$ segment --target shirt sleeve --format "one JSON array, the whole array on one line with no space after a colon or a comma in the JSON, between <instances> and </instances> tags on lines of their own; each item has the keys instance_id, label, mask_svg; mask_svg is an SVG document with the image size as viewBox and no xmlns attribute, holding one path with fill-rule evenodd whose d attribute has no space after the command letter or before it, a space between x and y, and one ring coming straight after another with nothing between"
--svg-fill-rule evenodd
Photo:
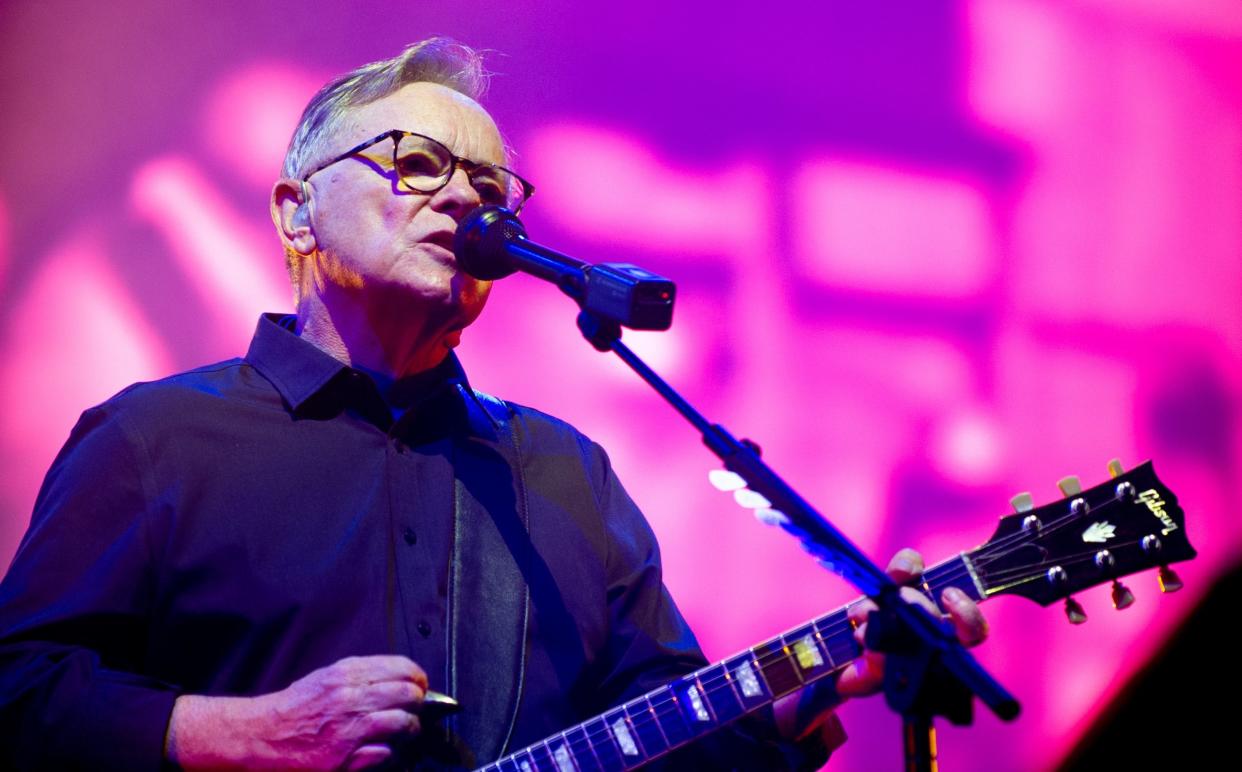
<instances>
[{"instance_id":1,"label":"shirt sleeve","mask_svg":"<svg viewBox=\"0 0 1242 772\"><path fill-rule=\"evenodd\" d=\"M708 664L698 644L664 584L659 548L652 529L616 477L602 448L591 443L592 470L610 538L608 598L611 632L604 661L609 663L598 692L606 703L596 707L601 711L644 694ZM795 744L779 738L769 707L737 721L661 759L652 769L817 769L826 762L832 750L845 740L844 732L834 714L826 730Z\"/></svg>"},{"instance_id":2,"label":"shirt sleeve","mask_svg":"<svg viewBox=\"0 0 1242 772\"><path fill-rule=\"evenodd\" d=\"M150 522L154 501L150 470L140 438L104 407L85 412L47 474L37 499L30 526L0 587L0 768L115 769L160 769L164 739L177 688L141 674L157 569Z\"/></svg>"}]
</instances>

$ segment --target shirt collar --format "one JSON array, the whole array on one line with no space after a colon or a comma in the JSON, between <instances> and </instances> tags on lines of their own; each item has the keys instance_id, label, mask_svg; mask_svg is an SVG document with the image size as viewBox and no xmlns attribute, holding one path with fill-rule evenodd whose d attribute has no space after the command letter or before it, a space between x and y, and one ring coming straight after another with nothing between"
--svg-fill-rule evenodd
<instances>
[{"instance_id":1,"label":"shirt collar","mask_svg":"<svg viewBox=\"0 0 1242 772\"><path fill-rule=\"evenodd\" d=\"M262 375L270 381L292 411L296 412L311 399L340 381L338 377L344 372L363 374L341 362L296 334L296 316L276 313L267 313L260 317L246 359ZM474 403L473 407L487 416L490 423L496 426L496 420L483 405L469 383L459 361L453 352L449 352L445 362L435 368L442 373L445 385L458 392L461 397Z\"/></svg>"}]
</instances>

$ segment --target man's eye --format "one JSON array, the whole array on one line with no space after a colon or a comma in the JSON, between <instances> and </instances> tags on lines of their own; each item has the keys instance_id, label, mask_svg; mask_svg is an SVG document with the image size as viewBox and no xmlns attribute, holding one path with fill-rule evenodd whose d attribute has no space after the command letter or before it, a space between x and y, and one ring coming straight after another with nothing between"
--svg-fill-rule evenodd
<instances>
[{"instance_id":1,"label":"man's eye","mask_svg":"<svg viewBox=\"0 0 1242 772\"><path fill-rule=\"evenodd\" d=\"M504 205L507 201L507 189L503 182L495 177L480 175L476 175L470 182L484 204Z\"/></svg>"},{"instance_id":2,"label":"man's eye","mask_svg":"<svg viewBox=\"0 0 1242 772\"><path fill-rule=\"evenodd\" d=\"M396 171L404 177L440 177L443 172L443 165L442 160L433 154L427 153L414 152L398 156L396 163Z\"/></svg>"}]
</instances>

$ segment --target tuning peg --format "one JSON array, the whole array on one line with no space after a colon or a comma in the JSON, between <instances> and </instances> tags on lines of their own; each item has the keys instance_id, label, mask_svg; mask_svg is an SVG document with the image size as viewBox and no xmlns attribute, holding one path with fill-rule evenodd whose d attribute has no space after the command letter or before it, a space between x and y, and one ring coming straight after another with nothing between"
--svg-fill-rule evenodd
<instances>
[{"instance_id":1,"label":"tuning peg","mask_svg":"<svg viewBox=\"0 0 1242 772\"><path fill-rule=\"evenodd\" d=\"M1120 610L1127 608L1133 604L1135 600L1133 593L1123 584L1116 580L1114 580L1112 588L1112 599L1115 609Z\"/></svg>"},{"instance_id":2,"label":"tuning peg","mask_svg":"<svg viewBox=\"0 0 1242 772\"><path fill-rule=\"evenodd\" d=\"M1033 498L1031 493L1027 492L1022 492L1013 496L1010 500L1011 505L1016 513L1020 513L1029 511L1033 509Z\"/></svg>"},{"instance_id":3,"label":"tuning peg","mask_svg":"<svg viewBox=\"0 0 1242 772\"><path fill-rule=\"evenodd\" d=\"M1124 468L1119 458L1113 458L1108 463L1107 467L1111 478L1115 478L1124 474Z\"/></svg>"},{"instance_id":4,"label":"tuning peg","mask_svg":"<svg viewBox=\"0 0 1242 772\"><path fill-rule=\"evenodd\" d=\"M1064 496L1073 496L1081 493L1081 484L1077 475L1070 475L1060 479L1056 484Z\"/></svg>"},{"instance_id":5,"label":"tuning peg","mask_svg":"<svg viewBox=\"0 0 1242 772\"><path fill-rule=\"evenodd\" d=\"M1161 591L1165 593L1175 592L1183 588L1184 584L1178 575L1171 569L1167 566L1163 565L1159 567L1158 580Z\"/></svg>"},{"instance_id":6,"label":"tuning peg","mask_svg":"<svg viewBox=\"0 0 1242 772\"><path fill-rule=\"evenodd\" d=\"M1082 606L1072 597L1067 597L1065 603L1065 612L1068 620L1071 624L1078 625L1085 623L1087 620L1087 616Z\"/></svg>"}]
</instances>

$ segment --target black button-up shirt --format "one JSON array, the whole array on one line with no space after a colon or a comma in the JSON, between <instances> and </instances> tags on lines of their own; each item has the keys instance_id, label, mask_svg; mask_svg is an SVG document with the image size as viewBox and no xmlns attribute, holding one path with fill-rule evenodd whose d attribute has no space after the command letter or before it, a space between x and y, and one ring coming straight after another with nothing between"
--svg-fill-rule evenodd
<instances>
[{"instance_id":1,"label":"black button-up shirt","mask_svg":"<svg viewBox=\"0 0 1242 772\"><path fill-rule=\"evenodd\" d=\"M178 694L255 695L282 689L311 671L347 656L399 653L422 665L433 689L484 694L471 705L473 727L497 727L492 749L532 742L702 665L702 655L660 581L658 552L649 528L612 473L601 450L563 423L524 408L511 411L514 452L505 458L503 441L472 440L493 420L451 356L429 373L387 385L344 365L290 332L289 318L264 317L247 356L134 387L85 412L46 477L27 533L0 588L0 767L156 769L160 763L168 717ZM463 537L461 518L479 514ZM471 604L454 612L455 597Z\"/></svg>"},{"instance_id":2,"label":"black button-up shirt","mask_svg":"<svg viewBox=\"0 0 1242 772\"><path fill-rule=\"evenodd\" d=\"M425 667L433 688L444 688L446 591L452 522L453 471L446 448L451 432L463 430L462 399L474 398L453 356L429 373L384 387L286 331L293 319L268 317L261 322L247 356L150 385L139 384L83 416L44 482L30 527L0 592L0 633L11 641L0 678L0 699L24 704L26 719L52 723L72 705L67 695L90 695L74 734L109 745L138 728L148 751L161 747L167 712L177 693L254 694L281 689L310 670L349 655L401 652ZM53 660L64 671L46 691L30 683L31 668L50 667ZM151 432L162 423L174 430Z\"/></svg>"}]
</instances>

